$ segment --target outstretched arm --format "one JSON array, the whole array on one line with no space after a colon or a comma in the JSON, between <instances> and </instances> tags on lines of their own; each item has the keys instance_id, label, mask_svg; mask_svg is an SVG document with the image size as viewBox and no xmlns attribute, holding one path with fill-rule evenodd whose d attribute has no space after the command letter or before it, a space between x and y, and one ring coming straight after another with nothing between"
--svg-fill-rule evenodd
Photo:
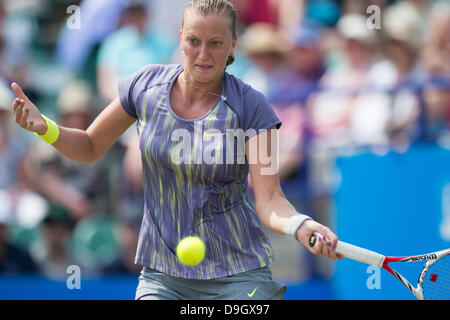
<instances>
[{"instance_id":1,"label":"outstretched arm","mask_svg":"<svg viewBox=\"0 0 450 320\"><path fill-rule=\"evenodd\" d=\"M124 132L133 124L136 119L128 115L121 106L120 99L116 98L107 106L86 130L67 128L59 126L59 134L58 139L51 145L65 156L75 161L82 163L90 163L95 161L101 157ZM41 135L45 134L48 129L45 121L38 108L28 98L17 83L10 85L17 96L13 104L14 121L23 128L27 130Z\"/></svg>"},{"instance_id":2,"label":"outstretched arm","mask_svg":"<svg viewBox=\"0 0 450 320\"><path fill-rule=\"evenodd\" d=\"M290 228L291 218L299 214L291 204L285 197L280 186L278 174L276 170L276 153L277 147L274 142L278 139L271 139L271 136L277 134L277 130L274 129L250 138L246 144L246 151L247 159L252 159L255 161L249 161L250 172L255 198L255 208L261 220L265 226L274 231L281 234L286 234L286 230ZM304 221L298 229L294 230L295 235L298 241L302 243L312 253L321 255L329 258L333 260L344 258L335 254L335 248L338 238L329 228L311 219ZM309 245L309 239L314 232L318 232L325 236L330 241L326 241L319 242L313 249ZM267 144L262 148L267 150L266 160L261 161L260 156L260 152L261 144ZM265 139L261 139L264 134L269 136Z\"/></svg>"}]
</instances>

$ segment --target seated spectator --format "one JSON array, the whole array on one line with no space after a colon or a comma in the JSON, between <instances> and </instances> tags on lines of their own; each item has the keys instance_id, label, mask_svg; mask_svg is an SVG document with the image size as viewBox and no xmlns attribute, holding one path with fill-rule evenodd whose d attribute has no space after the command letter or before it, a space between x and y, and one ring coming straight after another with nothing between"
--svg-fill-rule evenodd
<instances>
[{"instance_id":1,"label":"seated spectator","mask_svg":"<svg viewBox=\"0 0 450 320\"><path fill-rule=\"evenodd\" d=\"M66 271L68 266L76 264L74 259L71 254L70 245L72 226L73 221L66 210L59 206L51 204L46 215L40 226L40 241L33 243L30 249L32 257L39 269L39 273L51 279L65 279L67 276Z\"/></svg>"},{"instance_id":2,"label":"seated spectator","mask_svg":"<svg viewBox=\"0 0 450 320\"><path fill-rule=\"evenodd\" d=\"M383 17L383 31L385 38L386 59L379 62L373 68L374 75L378 80L379 88L387 90L390 97L390 117L386 129L391 144L398 152L405 152L414 141L421 138L424 132L419 120L424 111L424 106L420 97L420 88L424 80L424 74L417 59L420 47L423 43L420 27L421 15L417 8L409 2L400 2L387 7Z\"/></svg>"},{"instance_id":3,"label":"seated spectator","mask_svg":"<svg viewBox=\"0 0 450 320\"><path fill-rule=\"evenodd\" d=\"M272 92L276 91L276 88L280 82L286 75L288 69L285 64L285 54L288 49L288 44L272 25L264 23L257 23L248 27L242 37L242 43L243 51L250 60L251 66L246 72L242 79L254 88L262 93L266 96L270 96Z\"/></svg>"},{"instance_id":4,"label":"seated spectator","mask_svg":"<svg viewBox=\"0 0 450 320\"><path fill-rule=\"evenodd\" d=\"M424 126L424 138L434 141L438 140L443 136L449 134L450 130L450 75L446 77L439 77L437 76L433 77L427 81L423 88L423 94L425 105L425 111L423 116Z\"/></svg>"},{"instance_id":5,"label":"seated spectator","mask_svg":"<svg viewBox=\"0 0 450 320\"><path fill-rule=\"evenodd\" d=\"M389 116L389 110L388 99L384 99L386 92L379 96L379 92L373 92L377 79L373 77L371 70L375 62L375 52L374 47L376 39L374 31L367 28L366 23L366 17L358 14L346 14L340 18L337 27L339 44L337 50L340 62L329 67L321 80L321 91L309 98L308 110L312 131L316 142L323 142L330 146L338 146L355 144L360 145L386 143L385 130L387 120Z\"/></svg>"},{"instance_id":6,"label":"seated spectator","mask_svg":"<svg viewBox=\"0 0 450 320\"><path fill-rule=\"evenodd\" d=\"M84 0L80 2L79 6L80 29L70 28L67 25L68 19L61 27L55 45L55 53L58 62L65 67L75 71L83 69L88 62L91 55L95 55L96 48L107 36L118 28L122 22L121 16L129 1L105 0Z\"/></svg>"},{"instance_id":7,"label":"seated spectator","mask_svg":"<svg viewBox=\"0 0 450 320\"><path fill-rule=\"evenodd\" d=\"M115 236L119 246L119 253L117 258L113 261L105 266L102 271L103 274L129 274L138 275L141 270L140 266L139 266L134 263L137 245L138 245L139 232L141 219L141 210L137 210L136 214L130 213L128 215L125 213L119 216L118 219L115 231Z\"/></svg>"},{"instance_id":8,"label":"seated spectator","mask_svg":"<svg viewBox=\"0 0 450 320\"><path fill-rule=\"evenodd\" d=\"M12 212L7 206L7 202L0 192L0 269L0 275L14 275L26 273L35 273L37 269L36 265L27 251L17 246L9 241L8 236L9 227L13 223L14 219Z\"/></svg>"},{"instance_id":9,"label":"seated spectator","mask_svg":"<svg viewBox=\"0 0 450 320\"><path fill-rule=\"evenodd\" d=\"M322 92L311 101L311 117L317 142L319 137L328 147L347 146L370 146L375 148L391 145L398 151L403 152L407 150L411 142L419 137L418 123L419 115L423 107L420 102L419 91L423 75L417 63L418 35L420 34L418 28L419 14L414 6L404 2L388 6L382 19L383 25L382 31L385 41L381 42L385 51L381 59L375 60L377 52L373 51L374 35L367 29L365 18L352 14L344 15L340 20L337 28L344 40L345 56L348 63L342 65L340 69L330 69L324 77Z\"/></svg>"},{"instance_id":10,"label":"seated spectator","mask_svg":"<svg viewBox=\"0 0 450 320\"><path fill-rule=\"evenodd\" d=\"M14 218L14 222L25 228L32 228L39 224L45 213L46 207L46 200L32 190L31 175L28 163L29 155L29 150L27 145L19 134L11 125L11 109L13 98L11 91L4 85L0 82L0 196L2 199L0 206L4 211L8 211Z\"/></svg>"},{"instance_id":11,"label":"seated spectator","mask_svg":"<svg viewBox=\"0 0 450 320\"><path fill-rule=\"evenodd\" d=\"M420 62L425 70L429 74L433 74L450 75L450 38L447 31L450 30L450 5L442 2L434 5L430 11L429 23L427 25L424 42L424 45L419 53Z\"/></svg>"},{"instance_id":12,"label":"seated spectator","mask_svg":"<svg viewBox=\"0 0 450 320\"><path fill-rule=\"evenodd\" d=\"M166 35L149 22L150 15L147 11L147 6L139 2L132 2L129 6L123 13L122 20L122 27L108 36L101 45L99 50L97 63L98 89L103 98L109 101L115 98L118 93L118 79L127 76L148 64L167 63L171 61L176 44L174 39L177 39L176 35L170 36Z\"/></svg>"},{"instance_id":13,"label":"seated spectator","mask_svg":"<svg viewBox=\"0 0 450 320\"><path fill-rule=\"evenodd\" d=\"M311 94L319 89L319 82L325 71L322 48L321 50L322 29L317 23L309 21L301 24L290 36L291 46L287 53L287 66L290 70L290 73L284 77L284 79L275 92L267 97L270 102L276 104L286 104L299 103L303 105Z\"/></svg>"},{"instance_id":14,"label":"seated spectator","mask_svg":"<svg viewBox=\"0 0 450 320\"><path fill-rule=\"evenodd\" d=\"M366 89L371 86L369 75L369 71L375 60L375 53L376 36L375 31L367 28L366 23L366 17L358 14L346 14L340 18L336 29L338 33L338 46L333 50L339 50L339 53L341 62L328 68L321 82L322 87L327 90L343 90L346 94L359 92Z\"/></svg>"},{"instance_id":15,"label":"seated spectator","mask_svg":"<svg viewBox=\"0 0 450 320\"><path fill-rule=\"evenodd\" d=\"M450 5L442 3L437 3L431 8L429 22L426 29L424 45L419 54L419 62L422 69L425 74L425 82L423 88L423 97L425 105L425 110L421 119L424 127L423 132L423 138L433 140L440 139L441 136L448 135L450 128L450 38L447 31L450 30Z\"/></svg>"},{"instance_id":16,"label":"seated spectator","mask_svg":"<svg viewBox=\"0 0 450 320\"><path fill-rule=\"evenodd\" d=\"M304 16L304 0L277 0L278 14L278 28L280 32L287 35L294 29L299 25Z\"/></svg>"},{"instance_id":17,"label":"seated spectator","mask_svg":"<svg viewBox=\"0 0 450 320\"><path fill-rule=\"evenodd\" d=\"M397 3L388 7L384 14L382 22L382 33L384 37L383 47L386 58L379 62L380 71L386 72L385 77L379 77L380 85L390 89L415 77L419 78L421 75L418 69L417 58L418 50L423 43L419 27L420 18L420 14L416 8L406 1Z\"/></svg>"}]
</instances>

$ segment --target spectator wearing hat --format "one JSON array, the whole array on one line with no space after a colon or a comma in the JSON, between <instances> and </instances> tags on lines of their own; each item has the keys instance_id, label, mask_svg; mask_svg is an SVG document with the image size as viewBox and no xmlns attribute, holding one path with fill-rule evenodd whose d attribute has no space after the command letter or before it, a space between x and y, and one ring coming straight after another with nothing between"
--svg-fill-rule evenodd
<instances>
[{"instance_id":1,"label":"spectator wearing hat","mask_svg":"<svg viewBox=\"0 0 450 320\"><path fill-rule=\"evenodd\" d=\"M429 23L426 24L426 30L424 40L424 45L419 54L420 62L427 73L431 74L450 75L450 37L448 31L450 28L450 4L446 4L443 2L438 3L434 5L430 11Z\"/></svg>"},{"instance_id":2,"label":"spectator wearing hat","mask_svg":"<svg viewBox=\"0 0 450 320\"><path fill-rule=\"evenodd\" d=\"M324 60L321 45L323 34L323 29L319 24L313 21L304 21L301 25L291 32L288 38L290 44L286 56L287 67L290 71L281 84L279 90L268 98L271 102L279 104L286 104L299 103L303 105L307 100L310 94L319 89L319 81L322 77L325 71Z\"/></svg>"},{"instance_id":3,"label":"spectator wearing hat","mask_svg":"<svg viewBox=\"0 0 450 320\"><path fill-rule=\"evenodd\" d=\"M336 48L341 61L335 65L329 66L325 75L321 82L324 87L338 90L351 91L358 91L363 90L371 85L370 81L370 69L376 58L375 44L377 40L375 30L367 28L366 22L367 18L362 15L353 13L342 16L339 20L337 26L337 35Z\"/></svg>"},{"instance_id":4,"label":"spectator wearing hat","mask_svg":"<svg viewBox=\"0 0 450 320\"><path fill-rule=\"evenodd\" d=\"M277 89L279 83L285 77L288 70L285 64L285 55L289 49L288 44L284 37L277 31L273 25L265 23L255 23L247 28L242 37L242 46L244 54L251 60L251 66L242 79L248 82L253 87L267 96L271 96Z\"/></svg>"},{"instance_id":5,"label":"spectator wearing hat","mask_svg":"<svg viewBox=\"0 0 450 320\"><path fill-rule=\"evenodd\" d=\"M385 130L386 123L389 116L389 108L385 99L373 91L378 80L373 74L372 69L376 60L375 45L377 41L375 31L367 28L365 16L353 12L342 16L337 25L337 56L341 57L339 63L329 66L324 76L321 80L321 91L309 99L308 108L311 124L311 128L316 148L319 144L329 147L352 145L381 144L386 143Z\"/></svg>"},{"instance_id":6,"label":"spectator wearing hat","mask_svg":"<svg viewBox=\"0 0 450 320\"><path fill-rule=\"evenodd\" d=\"M405 1L392 5L386 9L383 18L382 32L384 32L386 53L387 57L394 67L394 81L400 82L413 75L417 70L417 56L419 49L423 44L423 38L419 27L421 20L420 14L417 8L409 2Z\"/></svg>"},{"instance_id":7,"label":"spectator wearing hat","mask_svg":"<svg viewBox=\"0 0 450 320\"><path fill-rule=\"evenodd\" d=\"M424 44L419 53L419 63L425 75L425 82L423 86L423 96L425 107L424 112L420 120L423 126L423 138L435 140L443 137L448 136L450 128L450 38L448 30L450 30L450 5L443 2L438 2L431 8L424 39Z\"/></svg>"},{"instance_id":8,"label":"spectator wearing hat","mask_svg":"<svg viewBox=\"0 0 450 320\"><path fill-rule=\"evenodd\" d=\"M374 63L370 71L371 83L374 90L379 90L378 100L377 104L374 99L367 99L375 106L371 109L376 111L375 104L379 110L384 109L383 122L377 130L383 129L388 145L399 152L406 152L413 141L417 140L421 134L419 116L424 108L420 96L420 87L424 78L424 74L418 64L417 56L422 42L420 26L421 18L418 10L411 2L403 1L391 5L386 8L382 16L381 41L383 49L382 58ZM369 118L374 119L380 118L373 114ZM359 120L360 128L364 125ZM366 124L371 122L367 119Z\"/></svg>"}]
</instances>

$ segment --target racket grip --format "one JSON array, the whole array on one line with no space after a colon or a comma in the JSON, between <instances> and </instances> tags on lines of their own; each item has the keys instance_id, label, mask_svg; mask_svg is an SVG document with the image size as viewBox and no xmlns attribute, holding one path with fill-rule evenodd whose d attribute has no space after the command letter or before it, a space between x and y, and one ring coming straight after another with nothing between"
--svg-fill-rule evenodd
<instances>
[{"instance_id":1,"label":"racket grip","mask_svg":"<svg viewBox=\"0 0 450 320\"><path fill-rule=\"evenodd\" d=\"M342 241L338 241L335 252L348 258L362 262L371 265L375 265L379 267L382 267L385 257L382 255L373 251L358 247ZM314 247L315 244L318 237L324 237L318 233L314 233L310 239L310 246Z\"/></svg>"}]
</instances>

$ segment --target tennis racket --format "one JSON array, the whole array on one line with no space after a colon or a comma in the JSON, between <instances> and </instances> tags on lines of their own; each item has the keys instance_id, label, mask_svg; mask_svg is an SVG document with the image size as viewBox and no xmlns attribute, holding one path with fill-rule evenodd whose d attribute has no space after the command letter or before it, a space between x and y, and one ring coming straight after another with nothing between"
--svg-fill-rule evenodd
<instances>
[{"instance_id":1,"label":"tennis racket","mask_svg":"<svg viewBox=\"0 0 450 320\"><path fill-rule=\"evenodd\" d=\"M450 299L450 249L443 250L426 254L410 256L396 257L385 256L380 254L342 241L338 241L336 247L336 252L348 258L356 260L366 264L378 266L386 270L399 280L420 300L446 300ZM389 266L390 262L426 262L420 273L418 280L418 284L416 288L403 276ZM314 247L317 241L325 239L320 233L314 233L310 238L309 246Z\"/></svg>"}]
</instances>

